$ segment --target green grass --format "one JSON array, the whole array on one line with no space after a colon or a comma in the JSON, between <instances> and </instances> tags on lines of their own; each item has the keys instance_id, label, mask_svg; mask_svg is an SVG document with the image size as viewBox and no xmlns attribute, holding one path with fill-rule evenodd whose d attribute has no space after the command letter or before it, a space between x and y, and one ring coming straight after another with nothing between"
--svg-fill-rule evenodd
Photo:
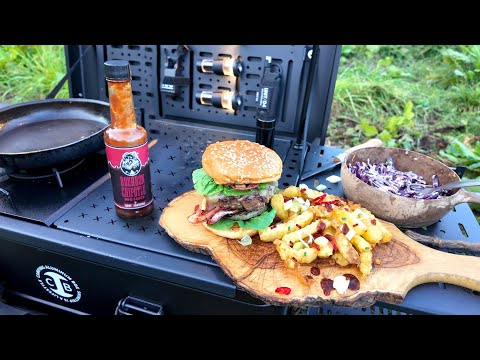
<instances>
[{"instance_id":1,"label":"green grass","mask_svg":"<svg viewBox=\"0 0 480 360\"><path fill-rule=\"evenodd\" d=\"M14 45L5 45L0 47L0 102L5 103L16 103L44 99L66 73L65 62L65 57L63 46L51 45L20 46ZM64 98L68 97L68 86L66 83L57 95L56 98Z\"/></svg>"},{"instance_id":2,"label":"green grass","mask_svg":"<svg viewBox=\"0 0 480 360\"><path fill-rule=\"evenodd\" d=\"M327 137L327 144L344 147L356 145L373 137L380 137L386 145L414 150L436 158L448 165L462 165L467 166L466 178L480 178L480 46L347 46L343 46ZM480 208L472 205L474 209Z\"/></svg>"}]
</instances>

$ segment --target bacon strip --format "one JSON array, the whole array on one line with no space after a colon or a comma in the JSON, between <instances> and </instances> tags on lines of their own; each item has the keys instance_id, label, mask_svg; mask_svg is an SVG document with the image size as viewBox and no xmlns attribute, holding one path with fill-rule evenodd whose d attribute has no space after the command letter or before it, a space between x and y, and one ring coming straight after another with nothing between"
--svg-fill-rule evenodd
<instances>
[{"instance_id":1,"label":"bacon strip","mask_svg":"<svg viewBox=\"0 0 480 360\"><path fill-rule=\"evenodd\" d=\"M207 220L207 224L211 224L215 223L223 217L227 215L236 213L240 210L222 210L217 212L211 217L211 218Z\"/></svg>"},{"instance_id":2,"label":"bacon strip","mask_svg":"<svg viewBox=\"0 0 480 360\"><path fill-rule=\"evenodd\" d=\"M250 184L246 185L232 184L227 184L229 185L224 185L233 189L238 190L247 190L255 188L259 186L261 184Z\"/></svg>"},{"instance_id":3,"label":"bacon strip","mask_svg":"<svg viewBox=\"0 0 480 360\"><path fill-rule=\"evenodd\" d=\"M208 211L206 210L203 211L198 209L193 214L188 217L188 221L192 223L196 223L206 221L206 220L211 218L213 215L221 210L219 207L216 207Z\"/></svg>"}]
</instances>

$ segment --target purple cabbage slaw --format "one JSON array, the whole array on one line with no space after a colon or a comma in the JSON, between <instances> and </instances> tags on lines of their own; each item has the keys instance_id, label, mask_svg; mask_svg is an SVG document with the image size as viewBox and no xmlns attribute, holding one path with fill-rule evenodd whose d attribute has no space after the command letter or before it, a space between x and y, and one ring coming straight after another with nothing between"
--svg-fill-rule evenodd
<instances>
[{"instance_id":1,"label":"purple cabbage slaw","mask_svg":"<svg viewBox=\"0 0 480 360\"><path fill-rule=\"evenodd\" d=\"M347 167L351 173L364 182L383 191L402 196L411 198L424 199L424 200L441 198L452 194L452 190L445 190L435 191L425 196L420 196L419 191L425 188L437 187L439 183L437 175L432 175L432 185L428 185L425 181L423 177L411 171L403 172L395 168L392 157L389 156L385 162L380 164L376 163L371 164L368 158L367 163L358 161L353 164L348 164Z\"/></svg>"}]
</instances>

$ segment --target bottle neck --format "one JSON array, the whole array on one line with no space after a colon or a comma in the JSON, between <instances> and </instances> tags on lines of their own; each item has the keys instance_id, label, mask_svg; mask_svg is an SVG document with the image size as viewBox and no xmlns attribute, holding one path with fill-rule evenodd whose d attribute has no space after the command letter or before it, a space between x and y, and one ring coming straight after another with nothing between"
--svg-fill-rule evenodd
<instances>
[{"instance_id":1,"label":"bottle neck","mask_svg":"<svg viewBox=\"0 0 480 360\"><path fill-rule=\"evenodd\" d=\"M110 104L111 123L111 127L114 128L127 129L136 127L136 119L133 98L131 85L130 81L107 81L108 85L109 100Z\"/></svg>"}]
</instances>

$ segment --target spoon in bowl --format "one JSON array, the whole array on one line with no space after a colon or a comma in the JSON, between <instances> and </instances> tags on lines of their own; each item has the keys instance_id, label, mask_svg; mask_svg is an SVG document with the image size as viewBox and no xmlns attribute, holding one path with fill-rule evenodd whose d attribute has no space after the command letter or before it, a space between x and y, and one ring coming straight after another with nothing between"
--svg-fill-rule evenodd
<instances>
[{"instance_id":1,"label":"spoon in bowl","mask_svg":"<svg viewBox=\"0 0 480 360\"><path fill-rule=\"evenodd\" d=\"M440 191L444 190L460 188L467 187L476 186L480 186L480 180L476 179L478 180L474 180L460 181L448 183L440 186L434 187L427 187L423 189L417 190L416 190L419 197L423 198L436 191Z\"/></svg>"}]
</instances>

